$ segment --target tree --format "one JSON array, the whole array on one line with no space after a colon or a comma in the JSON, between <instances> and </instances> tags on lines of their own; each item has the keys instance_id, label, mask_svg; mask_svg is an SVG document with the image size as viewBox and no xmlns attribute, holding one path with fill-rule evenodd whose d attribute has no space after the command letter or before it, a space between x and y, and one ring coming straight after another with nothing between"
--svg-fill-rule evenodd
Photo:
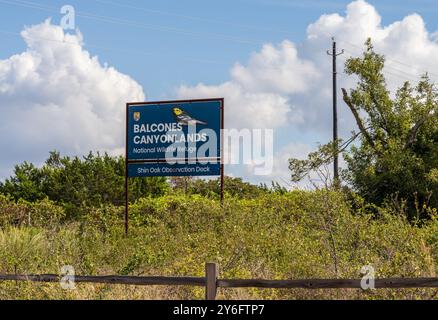
<instances>
[{"instance_id":1,"label":"tree","mask_svg":"<svg viewBox=\"0 0 438 320\"><path fill-rule=\"evenodd\" d=\"M0 183L0 193L7 194L17 200L21 198L32 202L44 199L46 196L43 189L44 181L45 178L41 171L32 164L25 161L23 164L15 166L14 172L14 176L9 179L7 179L4 183Z\"/></svg>"},{"instance_id":2,"label":"tree","mask_svg":"<svg viewBox=\"0 0 438 320\"><path fill-rule=\"evenodd\" d=\"M84 157L63 157L57 152L51 152L49 157L41 168L37 168L32 164L26 163L16 166L13 176L0 185L0 192L10 195L17 200L22 199L33 202L48 197L49 199L73 209L83 206L99 206L103 204L124 205L124 185L125 161L123 157L111 157L106 154L102 155L90 153ZM130 201L134 201L140 197L163 195L169 188L166 178L132 178L129 183Z\"/></svg>"},{"instance_id":3,"label":"tree","mask_svg":"<svg viewBox=\"0 0 438 320\"><path fill-rule=\"evenodd\" d=\"M286 189L277 183L272 182L272 186L270 189L266 184L256 185L244 181L240 178L230 177L226 176L224 180L224 192L229 196L241 198L255 198L261 195L269 193L287 193ZM178 177L176 178L171 178L171 183L174 190L181 190L186 194L198 194L207 197L219 198L221 190L220 185L221 179L212 179L208 180L183 177Z\"/></svg>"},{"instance_id":4,"label":"tree","mask_svg":"<svg viewBox=\"0 0 438 320\"><path fill-rule=\"evenodd\" d=\"M188 194L189 190L189 188L193 183L193 177L189 176L185 177L170 177L170 183L173 189L176 190L183 190L185 194Z\"/></svg>"},{"instance_id":5,"label":"tree","mask_svg":"<svg viewBox=\"0 0 438 320\"><path fill-rule=\"evenodd\" d=\"M431 82L427 74L422 77L414 88L408 81L392 96L388 89L383 73L385 58L375 52L369 39L363 57L348 59L345 66L346 74L357 76L359 80L355 89L349 91L342 89L344 102L352 113L359 129L358 133L353 132L352 137L341 145L338 151L342 153L348 166L343 172L343 179L367 200L380 205L391 197L397 197L407 203L408 214L411 218L419 213L423 205L438 207L438 124L437 116L438 102L438 92L435 84ZM321 147L306 160L290 159L293 180L300 180L311 171L332 160L334 142ZM359 139L358 145L351 144Z\"/></svg>"}]
</instances>

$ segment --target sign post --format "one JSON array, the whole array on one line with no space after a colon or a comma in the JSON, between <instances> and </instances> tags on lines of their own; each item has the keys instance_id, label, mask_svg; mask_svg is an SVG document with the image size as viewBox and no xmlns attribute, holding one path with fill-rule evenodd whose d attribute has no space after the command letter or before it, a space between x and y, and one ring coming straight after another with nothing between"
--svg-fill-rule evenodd
<instances>
[{"instance_id":1,"label":"sign post","mask_svg":"<svg viewBox=\"0 0 438 320\"><path fill-rule=\"evenodd\" d=\"M126 141L125 164L125 233L128 234L129 222L129 178L136 177L204 176L220 176L221 190L221 203L224 199L224 171L223 148L224 108L224 98L210 99L130 103L126 104Z\"/></svg>"}]
</instances>

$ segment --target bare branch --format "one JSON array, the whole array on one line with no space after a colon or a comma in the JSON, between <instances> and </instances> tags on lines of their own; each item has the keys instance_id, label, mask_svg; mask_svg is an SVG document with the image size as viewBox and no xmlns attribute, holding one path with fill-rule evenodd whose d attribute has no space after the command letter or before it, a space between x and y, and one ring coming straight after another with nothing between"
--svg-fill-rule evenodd
<instances>
[{"instance_id":1,"label":"bare branch","mask_svg":"<svg viewBox=\"0 0 438 320\"><path fill-rule=\"evenodd\" d=\"M371 98L372 100L375 105L377 110L378 110L380 116L383 123L381 123L382 128L386 131L389 136L391 134L389 124L388 126L388 121L384 114L379 106L381 105L378 101L374 91L372 91L370 92Z\"/></svg>"},{"instance_id":2,"label":"bare branch","mask_svg":"<svg viewBox=\"0 0 438 320\"><path fill-rule=\"evenodd\" d=\"M363 132L355 133L353 131L353 136L348 140L341 145L338 151L340 153L344 152L362 133Z\"/></svg>"},{"instance_id":3,"label":"bare branch","mask_svg":"<svg viewBox=\"0 0 438 320\"><path fill-rule=\"evenodd\" d=\"M408 136L408 140L407 140L405 148L407 148L411 147L414 143L417 137L419 129L426 123L428 119L432 117L435 113L433 110L427 114L418 121L410 131L409 135Z\"/></svg>"},{"instance_id":4,"label":"bare branch","mask_svg":"<svg viewBox=\"0 0 438 320\"><path fill-rule=\"evenodd\" d=\"M375 149L376 149L375 143L366 129L361 118L360 117L347 92L346 89L342 88L343 95L343 99L344 101L350 109L354 116L357 124L361 132L364 136L369 144Z\"/></svg>"}]
</instances>

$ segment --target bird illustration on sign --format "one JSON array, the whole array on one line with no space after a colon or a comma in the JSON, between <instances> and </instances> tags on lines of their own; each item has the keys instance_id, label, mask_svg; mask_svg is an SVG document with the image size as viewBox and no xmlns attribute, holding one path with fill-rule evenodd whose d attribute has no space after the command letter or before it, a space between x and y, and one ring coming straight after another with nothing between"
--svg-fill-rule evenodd
<instances>
[{"instance_id":1,"label":"bird illustration on sign","mask_svg":"<svg viewBox=\"0 0 438 320\"><path fill-rule=\"evenodd\" d=\"M207 125L207 123L203 121L198 120L194 118L186 112L180 108L178 107L174 107L172 111L176 120L179 124L188 126L189 125Z\"/></svg>"}]
</instances>

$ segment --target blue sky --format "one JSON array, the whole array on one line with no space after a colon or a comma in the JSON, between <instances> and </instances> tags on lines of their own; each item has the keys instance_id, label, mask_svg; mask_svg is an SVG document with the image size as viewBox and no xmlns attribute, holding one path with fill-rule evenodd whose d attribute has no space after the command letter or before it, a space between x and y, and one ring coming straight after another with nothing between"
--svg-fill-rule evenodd
<instances>
[{"instance_id":1,"label":"blue sky","mask_svg":"<svg viewBox=\"0 0 438 320\"><path fill-rule=\"evenodd\" d=\"M320 18L324 15L339 15L345 18L347 7L352 1L237 0L213 1L190 0L178 1L139 1L103 0L69 1L0 0L0 60L6 61L12 56L26 51L27 46L19 34L25 26L38 25L51 16L53 25L59 24L62 16L59 11L64 4L74 5L76 12L76 25L84 37L83 49L98 57L101 64L106 63L136 81L142 88L147 100L160 100L198 94L197 84L202 83L207 87L203 92L221 93L221 85L230 81L242 90L241 95L269 93L272 101L284 101L290 108L283 113L290 121L282 122L277 119L267 126L275 129L275 150L277 159L285 159L287 152L297 157L314 148L316 142L326 142L330 136L330 121L329 105L321 115L316 110L324 97L317 98L312 92L311 84L317 80L326 89L330 89L330 58L325 57L325 48L330 48L330 37L324 33L324 24L330 28L330 23ZM433 55L435 51L433 34L438 28L438 5L433 0L401 1L364 1L353 10L364 17L373 15L374 9L381 18L380 27L372 27L382 29L415 13L419 15L424 23L427 34L426 44ZM282 60L274 63L277 69L299 67L306 61L313 65L306 71L313 70L320 75L308 79L308 88L299 88L289 91L283 88L267 88L266 83L257 78L260 70L265 65L259 60L270 59L262 50L264 45L270 43L277 52L281 52L281 42L287 39L297 50L297 63L281 65ZM421 70L436 67L424 61L419 62L418 68L410 70L410 66L416 58L414 50L405 57L399 52L395 53L393 49L408 48L409 41L401 39L395 32L379 40L377 47L400 63L387 72L394 77L394 87L404 76L416 77ZM347 21L333 29L340 41L339 46L356 54L367 35L367 22L364 18L363 31L357 36L351 32L351 22ZM0 176L4 178L10 172L13 163L29 160L37 162L45 159L39 151L25 159L25 153L17 151L6 160L0 160ZM74 139L69 145L57 145L56 141L47 142L40 139L41 145L36 144L32 150L55 147L70 154L93 146ZM276 179L282 174L282 180L287 179L287 170L281 169L271 177L255 178L245 173L245 168L230 169L231 174L244 176L255 182ZM240 78L231 74L236 62L245 67L246 77L255 77L250 86ZM345 136L354 127L348 114L341 112L341 131ZM416 41L415 32L418 25L413 19L393 29L409 30L409 24L413 26L412 41ZM314 29L319 42L309 40L308 26L312 24L318 24ZM0 148L6 148L13 135L1 137ZM341 73L340 84L352 85ZM258 53L262 55L250 66L251 57ZM231 103L229 111L238 113L238 107ZM289 77L292 86L302 79ZM294 53L284 52L286 61ZM4 116L7 110L4 105L0 111ZM105 151L106 145L95 145ZM45 97L45 103L51 103L50 98ZM182 93L181 86L189 88ZM273 104L271 114L277 110ZM230 123L234 125L235 121L230 118ZM418 61L426 58L420 55ZM20 100L20 96L16 94L15 99ZM0 68L0 86L2 80ZM231 94L227 90L223 95ZM293 116L299 113L301 118ZM69 148L73 144L77 147Z\"/></svg>"},{"instance_id":2,"label":"blue sky","mask_svg":"<svg viewBox=\"0 0 438 320\"><path fill-rule=\"evenodd\" d=\"M299 43L305 38L306 27L324 13L343 12L350 1L331 1L259 0L207 1L197 0L131 1L110 0L64 1L20 1L9 0L0 2L0 30L18 33L24 26L40 23L48 17L52 17L54 22L60 21L59 8L66 4L74 5L78 15L76 22L84 36L86 47L90 52L99 56L101 60L117 67L120 71L128 74L142 84L149 99L156 100L172 95L174 88L182 84L195 84L201 81L208 84L225 81L229 75L229 68L237 61L246 61L250 53L259 50L262 44L267 42L276 43L286 39ZM426 22L429 30L438 30L438 22L436 18L438 6L434 0L389 1L370 1L382 16L384 24L388 24L414 12L419 13ZM25 47L21 38L17 36L7 36L3 33L0 44L0 58L6 58L15 53L22 51ZM86 14L115 18L132 22L132 24L122 22L118 23L85 17ZM35 8L33 4L49 7L43 10Z\"/></svg>"}]
</instances>

